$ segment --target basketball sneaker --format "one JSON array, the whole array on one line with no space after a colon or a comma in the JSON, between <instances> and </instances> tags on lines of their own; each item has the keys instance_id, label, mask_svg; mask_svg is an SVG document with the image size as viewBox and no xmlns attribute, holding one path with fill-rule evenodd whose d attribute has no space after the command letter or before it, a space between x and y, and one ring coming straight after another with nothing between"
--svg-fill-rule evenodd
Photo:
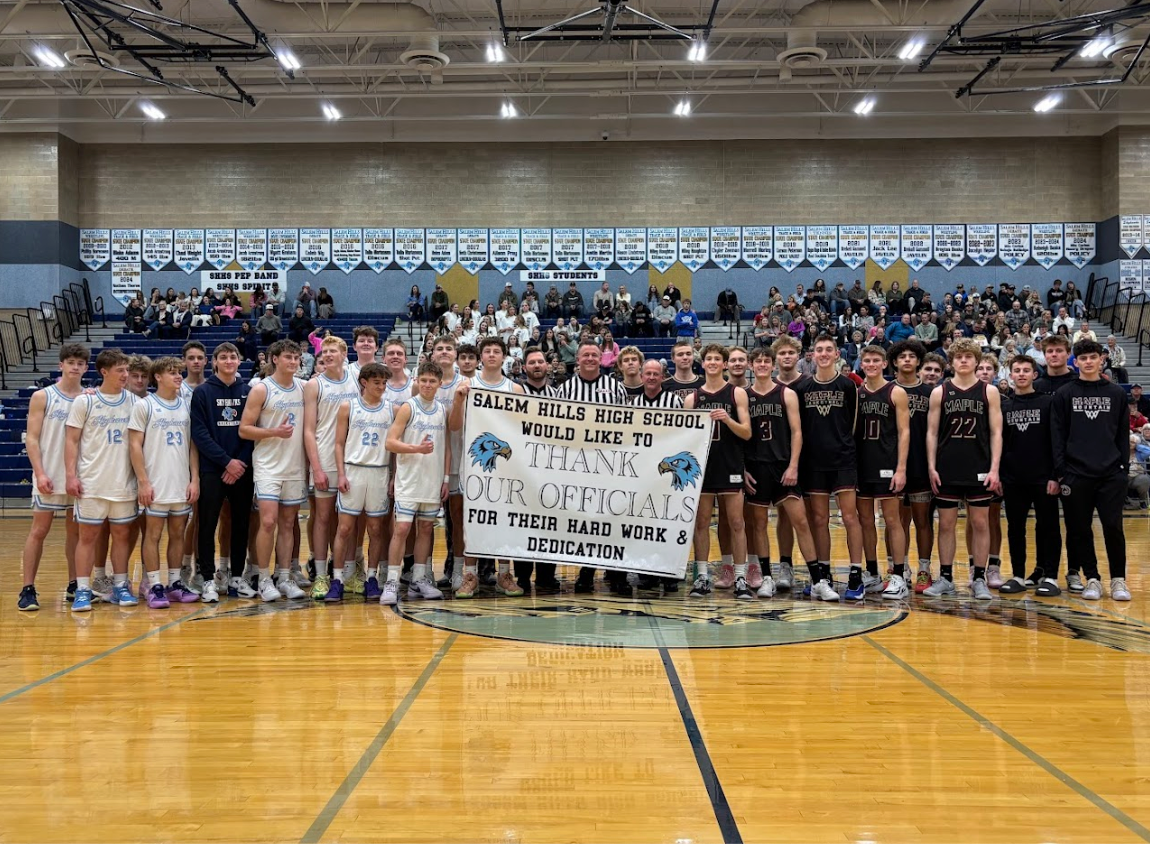
<instances>
[{"instance_id":1,"label":"basketball sneaker","mask_svg":"<svg viewBox=\"0 0 1150 844\"><path fill-rule=\"evenodd\" d=\"M941 577L927 588L923 592L924 597L933 598L942 597L948 595L954 595L958 592L953 582L944 577Z\"/></svg>"},{"instance_id":2,"label":"basketball sneaker","mask_svg":"<svg viewBox=\"0 0 1150 844\"><path fill-rule=\"evenodd\" d=\"M363 581L358 574L355 574L343 584L346 593L354 595L364 595L365 587Z\"/></svg>"},{"instance_id":3,"label":"basketball sneaker","mask_svg":"<svg viewBox=\"0 0 1150 844\"><path fill-rule=\"evenodd\" d=\"M773 598L776 592L776 581L769 575L763 577L762 583L758 589L757 596L761 598Z\"/></svg>"},{"instance_id":4,"label":"basketball sneaker","mask_svg":"<svg viewBox=\"0 0 1150 844\"><path fill-rule=\"evenodd\" d=\"M331 578L326 575L318 575L314 580L311 596L313 600L320 601L326 600L328 594L331 588L332 584Z\"/></svg>"},{"instance_id":5,"label":"basketball sneaker","mask_svg":"<svg viewBox=\"0 0 1150 844\"><path fill-rule=\"evenodd\" d=\"M732 588L735 582L735 569L733 563L721 563L719 574L714 583L714 587L720 589L728 589Z\"/></svg>"},{"instance_id":6,"label":"basketball sneaker","mask_svg":"<svg viewBox=\"0 0 1150 844\"><path fill-rule=\"evenodd\" d=\"M251 586L243 577L233 577L229 584L227 592L229 598L239 598L250 599L258 597L258 593Z\"/></svg>"},{"instance_id":7,"label":"basketball sneaker","mask_svg":"<svg viewBox=\"0 0 1150 844\"><path fill-rule=\"evenodd\" d=\"M496 591L505 596L510 597L517 597L524 594L523 589L519 587L514 578L510 572L502 572L498 574L496 581Z\"/></svg>"},{"instance_id":8,"label":"basketball sneaker","mask_svg":"<svg viewBox=\"0 0 1150 844\"><path fill-rule=\"evenodd\" d=\"M181 572L181 580L177 582L184 586L184 588L198 596L201 594L204 586L204 578L197 572L188 579L185 579L185 575Z\"/></svg>"},{"instance_id":9,"label":"basketball sneaker","mask_svg":"<svg viewBox=\"0 0 1150 844\"><path fill-rule=\"evenodd\" d=\"M203 591L199 599L205 603L219 603L219 595L214 578L205 583Z\"/></svg>"},{"instance_id":10,"label":"basketball sneaker","mask_svg":"<svg viewBox=\"0 0 1150 844\"><path fill-rule=\"evenodd\" d=\"M180 580L189 584L193 582L198 573L191 564L182 564L180 571Z\"/></svg>"},{"instance_id":11,"label":"basketball sneaker","mask_svg":"<svg viewBox=\"0 0 1150 844\"><path fill-rule=\"evenodd\" d=\"M875 593L882 592L884 588L883 580L878 575L874 575L864 571L862 577L863 586L866 593Z\"/></svg>"},{"instance_id":12,"label":"basketball sneaker","mask_svg":"<svg viewBox=\"0 0 1150 844\"><path fill-rule=\"evenodd\" d=\"M306 589L312 586L312 582L302 569L292 569L290 577L296 585L302 589Z\"/></svg>"},{"instance_id":13,"label":"basketball sneaker","mask_svg":"<svg viewBox=\"0 0 1150 844\"><path fill-rule=\"evenodd\" d=\"M228 587L229 579L229 573L221 569L217 569L214 574L213 578L213 582L216 588L217 594L226 592Z\"/></svg>"},{"instance_id":14,"label":"basketball sneaker","mask_svg":"<svg viewBox=\"0 0 1150 844\"><path fill-rule=\"evenodd\" d=\"M399 581L387 580L384 585L379 602L381 606L394 606L398 604Z\"/></svg>"},{"instance_id":15,"label":"basketball sneaker","mask_svg":"<svg viewBox=\"0 0 1150 844\"><path fill-rule=\"evenodd\" d=\"M365 600L378 600L382 594L382 590L376 577L372 576L367 578L364 584L363 596Z\"/></svg>"},{"instance_id":16,"label":"basketball sneaker","mask_svg":"<svg viewBox=\"0 0 1150 844\"><path fill-rule=\"evenodd\" d=\"M842 596L847 600L858 601L865 600L865 596L867 592L867 583L866 585L865 574L857 586L853 587L848 585Z\"/></svg>"},{"instance_id":17,"label":"basketball sneaker","mask_svg":"<svg viewBox=\"0 0 1150 844\"><path fill-rule=\"evenodd\" d=\"M328 589L325 594L324 601L330 603L335 603L342 602L344 595L344 585L341 580L337 579L331 580L324 578L324 580L329 580ZM317 578L316 582L317 586L321 578Z\"/></svg>"},{"instance_id":18,"label":"basketball sneaker","mask_svg":"<svg viewBox=\"0 0 1150 844\"><path fill-rule=\"evenodd\" d=\"M792 563L779 563L779 575L775 580L775 585L779 591L789 591L793 589L794 583L794 572Z\"/></svg>"},{"instance_id":19,"label":"basketball sneaker","mask_svg":"<svg viewBox=\"0 0 1150 844\"><path fill-rule=\"evenodd\" d=\"M931 572L927 569L919 569L916 575L914 590L915 594L924 594L927 589L931 586L933 582Z\"/></svg>"},{"instance_id":20,"label":"basketball sneaker","mask_svg":"<svg viewBox=\"0 0 1150 844\"><path fill-rule=\"evenodd\" d=\"M198 594L187 587L180 581L168 586L166 590L166 594L169 600L181 603L191 603L199 601L201 598L202 590L207 586L201 586L201 593Z\"/></svg>"},{"instance_id":21,"label":"basketball sneaker","mask_svg":"<svg viewBox=\"0 0 1150 844\"><path fill-rule=\"evenodd\" d=\"M695 579L688 597L704 597L712 594L712 589L710 580L705 574L700 574Z\"/></svg>"},{"instance_id":22,"label":"basketball sneaker","mask_svg":"<svg viewBox=\"0 0 1150 844\"><path fill-rule=\"evenodd\" d=\"M111 603L114 585L111 579L102 570L99 574L95 574L91 581L91 592L93 597L107 603Z\"/></svg>"},{"instance_id":23,"label":"basketball sneaker","mask_svg":"<svg viewBox=\"0 0 1150 844\"><path fill-rule=\"evenodd\" d=\"M1102 596L1102 589L1100 580L1096 578L1090 578L1087 582L1081 594L1082 599L1087 600L1100 600Z\"/></svg>"},{"instance_id":24,"label":"basketball sneaker","mask_svg":"<svg viewBox=\"0 0 1150 844\"><path fill-rule=\"evenodd\" d=\"M1116 601L1131 601L1132 597L1124 578L1112 578L1110 584L1111 598Z\"/></svg>"},{"instance_id":25,"label":"basketball sneaker","mask_svg":"<svg viewBox=\"0 0 1150 844\"><path fill-rule=\"evenodd\" d=\"M881 593L884 600L903 600L909 597L910 592L904 577L896 574L891 574L886 586Z\"/></svg>"},{"instance_id":26,"label":"basketball sneaker","mask_svg":"<svg viewBox=\"0 0 1150 844\"><path fill-rule=\"evenodd\" d=\"M122 607L138 606L139 601L132 592L130 583L126 582L114 585L111 603L115 604Z\"/></svg>"},{"instance_id":27,"label":"basketball sneaker","mask_svg":"<svg viewBox=\"0 0 1150 844\"><path fill-rule=\"evenodd\" d=\"M460 584L454 591L454 597L458 599L472 599L479 587L479 583L477 575L471 571L467 571L463 573Z\"/></svg>"},{"instance_id":28,"label":"basketball sneaker","mask_svg":"<svg viewBox=\"0 0 1150 844\"><path fill-rule=\"evenodd\" d=\"M988 587L992 589L999 589L1005 584L1001 574L1000 566L996 565L987 566L986 577L986 582Z\"/></svg>"},{"instance_id":29,"label":"basketball sneaker","mask_svg":"<svg viewBox=\"0 0 1150 844\"><path fill-rule=\"evenodd\" d=\"M838 593L833 589L827 580L821 580L811 586L810 596L814 599L829 602L836 602L840 600Z\"/></svg>"},{"instance_id":30,"label":"basketball sneaker","mask_svg":"<svg viewBox=\"0 0 1150 844\"><path fill-rule=\"evenodd\" d=\"M444 596L442 592L426 577L416 579L412 580L408 587L407 596L407 600L442 600Z\"/></svg>"},{"instance_id":31,"label":"basketball sneaker","mask_svg":"<svg viewBox=\"0 0 1150 844\"><path fill-rule=\"evenodd\" d=\"M760 563L749 563L747 569L747 586L753 590L756 590L761 587L763 579L762 569Z\"/></svg>"},{"instance_id":32,"label":"basketball sneaker","mask_svg":"<svg viewBox=\"0 0 1150 844\"><path fill-rule=\"evenodd\" d=\"M993 595L986 580L981 577L972 581L971 586L972 597L977 600L993 600Z\"/></svg>"},{"instance_id":33,"label":"basketball sneaker","mask_svg":"<svg viewBox=\"0 0 1150 844\"><path fill-rule=\"evenodd\" d=\"M18 603L18 609L21 611L38 611L40 607L36 590L33 584L23 587L20 593Z\"/></svg>"},{"instance_id":34,"label":"basketball sneaker","mask_svg":"<svg viewBox=\"0 0 1150 844\"><path fill-rule=\"evenodd\" d=\"M1035 589L1035 595L1042 597L1054 597L1062 594L1062 590L1053 578L1047 578L1043 577L1039 581Z\"/></svg>"},{"instance_id":35,"label":"basketball sneaker","mask_svg":"<svg viewBox=\"0 0 1150 844\"><path fill-rule=\"evenodd\" d=\"M1085 588L1083 580L1080 574L1076 572L1072 573L1068 573L1066 578L1067 590L1072 593L1082 593Z\"/></svg>"},{"instance_id":36,"label":"basketball sneaker","mask_svg":"<svg viewBox=\"0 0 1150 844\"><path fill-rule=\"evenodd\" d=\"M259 579L259 596L263 602L276 602L282 597L273 580L269 577Z\"/></svg>"},{"instance_id":37,"label":"basketball sneaker","mask_svg":"<svg viewBox=\"0 0 1150 844\"><path fill-rule=\"evenodd\" d=\"M91 589L77 588L73 600L71 610L74 612L91 612L93 600L94 595Z\"/></svg>"},{"instance_id":38,"label":"basketball sneaker","mask_svg":"<svg viewBox=\"0 0 1150 844\"><path fill-rule=\"evenodd\" d=\"M277 587L278 591L288 600L296 600L308 597L290 575L279 580Z\"/></svg>"},{"instance_id":39,"label":"basketball sneaker","mask_svg":"<svg viewBox=\"0 0 1150 844\"><path fill-rule=\"evenodd\" d=\"M746 578L742 577L738 577L735 581L734 586L734 599L739 600L750 601L755 599L755 594L748 586Z\"/></svg>"}]
</instances>

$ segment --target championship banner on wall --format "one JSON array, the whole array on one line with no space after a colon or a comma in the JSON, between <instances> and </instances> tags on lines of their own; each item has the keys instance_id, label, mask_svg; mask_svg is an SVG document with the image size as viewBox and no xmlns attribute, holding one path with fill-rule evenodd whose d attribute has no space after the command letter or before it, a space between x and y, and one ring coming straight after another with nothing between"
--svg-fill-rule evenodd
<instances>
[{"instance_id":1,"label":"championship banner on wall","mask_svg":"<svg viewBox=\"0 0 1150 844\"><path fill-rule=\"evenodd\" d=\"M710 258L722 271L727 271L739 261L741 256L741 244L740 227L713 227L710 231Z\"/></svg>"},{"instance_id":2,"label":"championship banner on wall","mask_svg":"<svg viewBox=\"0 0 1150 844\"><path fill-rule=\"evenodd\" d=\"M123 263L113 262L111 273L112 296L122 305L126 307L133 297L142 295L141 284L142 273L140 263Z\"/></svg>"},{"instance_id":3,"label":"championship banner on wall","mask_svg":"<svg viewBox=\"0 0 1150 844\"><path fill-rule=\"evenodd\" d=\"M900 226L896 224L878 224L870 226L869 251L871 260L885 271L889 269L900 258Z\"/></svg>"},{"instance_id":4,"label":"championship banner on wall","mask_svg":"<svg viewBox=\"0 0 1150 844\"><path fill-rule=\"evenodd\" d=\"M934 244L933 248L934 258L937 263L949 272L962 261L965 255L965 226L961 224L939 224L934 226Z\"/></svg>"},{"instance_id":5,"label":"championship banner on wall","mask_svg":"<svg viewBox=\"0 0 1150 844\"><path fill-rule=\"evenodd\" d=\"M235 260L236 238L235 229L206 229L205 234L205 260L219 271L229 265Z\"/></svg>"},{"instance_id":6,"label":"championship banner on wall","mask_svg":"<svg viewBox=\"0 0 1150 844\"><path fill-rule=\"evenodd\" d=\"M1133 258L1140 250L1143 244L1143 215L1124 215L1119 217L1119 243L1122 250L1129 258Z\"/></svg>"},{"instance_id":7,"label":"championship banner on wall","mask_svg":"<svg viewBox=\"0 0 1150 844\"><path fill-rule=\"evenodd\" d=\"M597 405L474 389L468 394L461 461L467 555L571 564L681 578L685 572L705 465L711 440L711 422L706 412Z\"/></svg>"},{"instance_id":8,"label":"championship banner on wall","mask_svg":"<svg viewBox=\"0 0 1150 844\"><path fill-rule=\"evenodd\" d=\"M99 269L109 262L111 247L109 229L80 229L80 259L82 263L94 271Z\"/></svg>"},{"instance_id":9,"label":"championship banner on wall","mask_svg":"<svg viewBox=\"0 0 1150 844\"><path fill-rule=\"evenodd\" d=\"M839 227L839 259L849 268L853 270L863 265L868 257L868 227L864 225L844 225Z\"/></svg>"},{"instance_id":10,"label":"championship banner on wall","mask_svg":"<svg viewBox=\"0 0 1150 844\"><path fill-rule=\"evenodd\" d=\"M1065 233L1065 257L1076 267L1080 269L1096 257L1096 223L1066 223L1064 227Z\"/></svg>"},{"instance_id":11,"label":"championship banner on wall","mask_svg":"<svg viewBox=\"0 0 1150 844\"><path fill-rule=\"evenodd\" d=\"M839 247L837 226L818 225L818 226L806 226L806 257L808 262L820 271L824 271L833 264L838 257Z\"/></svg>"},{"instance_id":12,"label":"championship banner on wall","mask_svg":"<svg viewBox=\"0 0 1150 844\"><path fill-rule=\"evenodd\" d=\"M615 261L615 232L613 228L585 228L584 233L584 262L588 268L597 270L605 269Z\"/></svg>"},{"instance_id":13,"label":"championship banner on wall","mask_svg":"<svg viewBox=\"0 0 1150 844\"><path fill-rule=\"evenodd\" d=\"M174 229L174 250L175 262L185 273L189 275L198 270L204 261L204 229Z\"/></svg>"},{"instance_id":14,"label":"championship banner on wall","mask_svg":"<svg viewBox=\"0 0 1150 844\"><path fill-rule=\"evenodd\" d=\"M111 246L111 259L113 264L122 263L141 263L141 232L137 229L112 229L110 242Z\"/></svg>"},{"instance_id":15,"label":"championship banner on wall","mask_svg":"<svg viewBox=\"0 0 1150 844\"><path fill-rule=\"evenodd\" d=\"M142 236L142 252L143 262L154 270L160 270L173 261L173 231L169 229L144 229Z\"/></svg>"},{"instance_id":16,"label":"championship banner on wall","mask_svg":"<svg viewBox=\"0 0 1150 844\"><path fill-rule=\"evenodd\" d=\"M552 260L556 267L563 270L575 270L583 263L583 230L579 228L558 228L553 230L552 243Z\"/></svg>"}]
</instances>

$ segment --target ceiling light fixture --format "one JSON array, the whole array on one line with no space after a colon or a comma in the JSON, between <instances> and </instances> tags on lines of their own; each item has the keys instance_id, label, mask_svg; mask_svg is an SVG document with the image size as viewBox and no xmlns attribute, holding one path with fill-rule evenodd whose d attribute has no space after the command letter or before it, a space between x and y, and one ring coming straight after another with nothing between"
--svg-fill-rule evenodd
<instances>
[{"instance_id":1,"label":"ceiling light fixture","mask_svg":"<svg viewBox=\"0 0 1150 844\"><path fill-rule=\"evenodd\" d=\"M339 110L329 103L325 103L322 107L325 117L330 121L335 121L341 119L342 116Z\"/></svg>"},{"instance_id":2,"label":"ceiling light fixture","mask_svg":"<svg viewBox=\"0 0 1150 844\"><path fill-rule=\"evenodd\" d=\"M1111 44L1111 38L1107 35L1099 35L1084 45L1080 51L1079 55L1084 58L1090 59L1095 58L1103 54Z\"/></svg>"},{"instance_id":3,"label":"ceiling light fixture","mask_svg":"<svg viewBox=\"0 0 1150 844\"><path fill-rule=\"evenodd\" d=\"M688 60L692 62L702 62L706 59L707 51L707 47L705 42L700 40L694 40L688 54Z\"/></svg>"},{"instance_id":4,"label":"ceiling light fixture","mask_svg":"<svg viewBox=\"0 0 1150 844\"><path fill-rule=\"evenodd\" d=\"M486 50L486 60L490 63L499 63L504 59L502 46L496 43L490 43Z\"/></svg>"},{"instance_id":5,"label":"ceiling light fixture","mask_svg":"<svg viewBox=\"0 0 1150 844\"><path fill-rule=\"evenodd\" d=\"M166 114L154 105L148 102L140 103L140 109L150 120L162 120L166 119Z\"/></svg>"},{"instance_id":6,"label":"ceiling light fixture","mask_svg":"<svg viewBox=\"0 0 1150 844\"><path fill-rule=\"evenodd\" d=\"M66 67L66 63L55 51L48 47L43 45L37 45L33 51L40 63L46 67L57 69L62 69Z\"/></svg>"},{"instance_id":7,"label":"ceiling light fixture","mask_svg":"<svg viewBox=\"0 0 1150 844\"><path fill-rule=\"evenodd\" d=\"M683 100L676 104L674 111L674 115L681 117L688 117L691 113L691 103L687 100Z\"/></svg>"},{"instance_id":8,"label":"ceiling light fixture","mask_svg":"<svg viewBox=\"0 0 1150 844\"><path fill-rule=\"evenodd\" d=\"M899 52L899 58L904 61L912 60L918 56L925 47L925 40L918 38L914 38L906 43Z\"/></svg>"},{"instance_id":9,"label":"ceiling light fixture","mask_svg":"<svg viewBox=\"0 0 1150 844\"><path fill-rule=\"evenodd\" d=\"M1056 94L1051 94L1035 104L1033 108L1035 112L1042 113L1048 112L1055 108L1061 100L1061 96Z\"/></svg>"},{"instance_id":10,"label":"ceiling light fixture","mask_svg":"<svg viewBox=\"0 0 1150 844\"><path fill-rule=\"evenodd\" d=\"M870 114L875 105L875 100L870 96L859 101L853 108L854 113L860 116L866 116Z\"/></svg>"},{"instance_id":11,"label":"ceiling light fixture","mask_svg":"<svg viewBox=\"0 0 1150 844\"><path fill-rule=\"evenodd\" d=\"M519 112L514 103L508 101L503 103L501 110L501 117L506 118L515 118L519 116Z\"/></svg>"},{"instance_id":12,"label":"ceiling light fixture","mask_svg":"<svg viewBox=\"0 0 1150 844\"><path fill-rule=\"evenodd\" d=\"M280 65L286 70L292 71L301 69L301 64L295 55L288 48L282 48L276 52L276 58Z\"/></svg>"}]
</instances>

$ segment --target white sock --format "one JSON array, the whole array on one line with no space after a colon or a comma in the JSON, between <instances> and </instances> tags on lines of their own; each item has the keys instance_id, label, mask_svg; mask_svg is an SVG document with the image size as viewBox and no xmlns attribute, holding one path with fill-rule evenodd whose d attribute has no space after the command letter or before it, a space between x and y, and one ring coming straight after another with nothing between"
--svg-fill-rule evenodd
<instances>
[{"instance_id":1,"label":"white sock","mask_svg":"<svg viewBox=\"0 0 1150 844\"><path fill-rule=\"evenodd\" d=\"M290 568L279 568L277 571L277 576L278 580L282 582L290 579L292 573Z\"/></svg>"},{"instance_id":2,"label":"white sock","mask_svg":"<svg viewBox=\"0 0 1150 844\"><path fill-rule=\"evenodd\" d=\"M122 585L126 585L128 582L128 576L126 572L122 574L113 574L113 581L116 586Z\"/></svg>"},{"instance_id":3,"label":"white sock","mask_svg":"<svg viewBox=\"0 0 1150 844\"><path fill-rule=\"evenodd\" d=\"M355 575L355 564L353 560L351 563L345 561L342 571L342 579L345 583L350 581Z\"/></svg>"},{"instance_id":4,"label":"white sock","mask_svg":"<svg viewBox=\"0 0 1150 844\"><path fill-rule=\"evenodd\" d=\"M499 561L497 564L497 571L499 575L506 574L510 573L510 561Z\"/></svg>"},{"instance_id":5,"label":"white sock","mask_svg":"<svg viewBox=\"0 0 1150 844\"><path fill-rule=\"evenodd\" d=\"M745 578L747 571L747 564L734 564L735 574L736 578Z\"/></svg>"},{"instance_id":6,"label":"white sock","mask_svg":"<svg viewBox=\"0 0 1150 844\"><path fill-rule=\"evenodd\" d=\"M316 575L318 577L324 577L328 575L328 563L327 559L315 559Z\"/></svg>"},{"instance_id":7,"label":"white sock","mask_svg":"<svg viewBox=\"0 0 1150 844\"><path fill-rule=\"evenodd\" d=\"M420 564L418 563L413 565L411 578L413 582L426 578L427 574L427 568L426 564Z\"/></svg>"},{"instance_id":8,"label":"white sock","mask_svg":"<svg viewBox=\"0 0 1150 844\"><path fill-rule=\"evenodd\" d=\"M367 576L370 578L378 578L378 571L379 567L378 566L367 569Z\"/></svg>"},{"instance_id":9,"label":"white sock","mask_svg":"<svg viewBox=\"0 0 1150 844\"><path fill-rule=\"evenodd\" d=\"M398 566L393 566L389 565L387 572L387 581L397 583L399 582L402 569L402 565Z\"/></svg>"},{"instance_id":10,"label":"white sock","mask_svg":"<svg viewBox=\"0 0 1150 844\"><path fill-rule=\"evenodd\" d=\"M106 576L110 578L112 577L114 573L112 563L109 558L105 563L103 573Z\"/></svg>"},{"instance_id":11,"label":"white sock","mask_svg":"<svg viewBox=\"0 0 1150 844\"><path fill-rule=\"evenodd\" d=\"M757 565L760 563L758 555L752 554L748 554L747 559L748 565Z\"/></svg>"},{"instance_id":12,"label":"white sock","mask_svg":"<svg viewBox=\"0 0 1150 844\"><path fill-rule=\"evenodd\" d=\"M216 562L216 571L221 571L230 574L230 563L231 565L230 557L219 557Z\"/></svg>"},{"instance_id":13,"label":"white sock","mask_svg":"<svg viewBox=\"0 0 1150 844\"><path fill-rule=\"evenodd\" d=\"M465 574L469 573L473 575L477 576L478 567L478 563L465 563L463 569Z\"/></svg>"},{"instance_id":14,"label":"white sock","mask_svg":"<svg viewBox=\"0 0 1150 844\"><path fill-rule=\"evenodd\" d=\"M91 589L91 578L87 577L81 577L77 576L77 589Z\"/></svg>"},{"instance_id":15,"label":"white sock","mask_svg":"<svg viewBox=\"0 0 1150 844\"><path fill-rule=\"evenodd\" d=\"M709 580L709 562L705 560L695 562L696 570L696 577L702 577L705 579Z\"/></svg>"},{"instance_id":16,"label":"white sock","mask_svg":"<svg viewBox=\"0 0 1150 844\"><path fill-rule=\"evenodd\" d=\"M270 566L265 568L260 569L261 579L270 580L272 576L272 570Z\"/></svg>"},{"instance_id":17,"label":"white sock","mask_svg":"<svg viewBox=\"0 0 1150 844\"><path fill-rule=\"evenodd\" d=\"M931 566L931 560L928 558L919 558L919 569L923 571L929 571Z\"/></svg>"},{"instance_id":18,"label":"white sock","mask_svg":"<svg viewBox=\"0 0 1150 844\"><path fill-rule=\"evenodd\" d=\"M729 554L721 554L721 565L733 565L733 555Z\"/></svg>"},{"instance_id":19,"label":"white sock","mask_svg":"<svg viewBox=\"0 0 1150 844\"><path fill-rule=\"evenodd\" d=\"M147 576L149 587L160 585L160 574L159 569L155 571L147 571Z\"/></svg>"},{"instance_id":20,"label":"white sock","mask_svg":"<svg viewBox=\"0 0 1150 844\"><path fill-rule=\"evenodd\" d=\"M177 568L177 569L168 568L168 584L170 585L175 583L179 581L181 577L181 569Z\"/></svg>"}]
</instances>

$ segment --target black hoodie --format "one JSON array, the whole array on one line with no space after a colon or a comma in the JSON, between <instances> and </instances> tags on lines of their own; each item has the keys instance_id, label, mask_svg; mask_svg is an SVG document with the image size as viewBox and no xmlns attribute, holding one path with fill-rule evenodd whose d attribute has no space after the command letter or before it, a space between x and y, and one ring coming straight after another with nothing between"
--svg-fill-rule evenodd
<instances>
[{"instance_id":1,"label":"black hoodie","mask_svg":"<svg viewBox=\"0 0 1150 844\"><path fill-rule=\"evenodd\" d=\"M1104 479L1128 472L1130 434L1127 397L1122 387L1106 380L1085 381L1080 378L1066 384L1054 394L1051 409L1051 433L1055 475L1060 481L1069 475L1087 478Z\"/></svg>"},{"instance_id":2,"label":"black hoodie","mask_svg":"<svg viewBox=\"0 0 1150 844\"><path fill-rule=\"evenodd\" d=\"M239 438L240 421L250 388L238 375L229 387L214 374L195 389L191 402L191 434L199 453L200 474L222 474L232 459L238 459L251 467L254 442Z\"/></svg>"}]
</instances>

